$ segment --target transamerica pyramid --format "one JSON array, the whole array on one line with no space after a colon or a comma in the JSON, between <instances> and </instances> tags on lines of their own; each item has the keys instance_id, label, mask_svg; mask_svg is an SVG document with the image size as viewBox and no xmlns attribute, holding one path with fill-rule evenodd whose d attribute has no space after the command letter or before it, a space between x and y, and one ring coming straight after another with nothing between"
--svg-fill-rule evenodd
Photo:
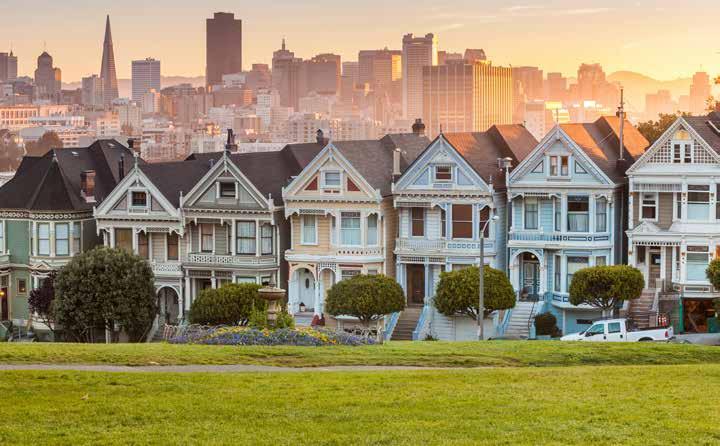
<instances>
[{"instance_id":1,"label":"transamerica pyramid","mask_svg":"<svg viewBox=\"0 0 720 446\"><path fill-rule=\"evenodd\" d=\"M115 63L113 46L110 23L109 14L106 20L106 25L103 49L102 62L100 76L102 81L103 91L103 102L105 107L108 108L113 100L118 98L118 86Z\"/></svg>"}]
</instances>

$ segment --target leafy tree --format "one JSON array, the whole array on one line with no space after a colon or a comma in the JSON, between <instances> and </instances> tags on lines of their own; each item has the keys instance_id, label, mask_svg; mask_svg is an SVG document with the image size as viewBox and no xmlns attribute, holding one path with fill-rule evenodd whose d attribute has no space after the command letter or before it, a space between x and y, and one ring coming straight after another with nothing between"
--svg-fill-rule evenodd
<instances>
[{"instance_id":1,"label":"leafy tree","mask_svg":"<svg viewBox=\"0 0 720 446\"><path fill-rule=\"evenodd\" d=\"M144 339L151 326L157 311L153 272L147 261L124 250L100 247L77 255L58 273L55 284L57 294L53 306L55 320L64 330L66 337L81 342L94 342L95 330L102 329L114 332L117 326L126 332L132 341L140 341Z\"/></svg>"},{"instance_id":2,"label":"leafy tree","mask_svg":"<svg viewBox=\"0 0 720 446\"><path fill-rule=\"evenodd\" d=\"M29 295L28 302L30 311L38 316L43 323L49 327L51 331L54 331L54 322L53 305L55 298L55 288L54 283L56 275L54 272L47 277L43 279L40 287L32 290Z\"/></svg>"},{"instance_id":3,"label":"leafy tree","mask_svg":"<svg viewBox=\"0 0 720 446\"><path fill-rule=\"evenodd\" d=\"M383 275L359 275L336 283L328 292L325 303L325 310L333 316L348 315L358 318L365 327L369 327L370 322L388 314L401 311L405 308L405 298L403 290L395 280Z\"/></svg>"},{"instance_id":4,"label":"leafy tree","mask_svg":"<svg viewBox=\"0 0 720 446\"><path fill-rule=\"evenodd\" d=\"M25 148L27 155L34 156L42 156L52 149L62 148L63 144L56 132L52 131L44 133L36 142L28 142L25 144Z\"/></svg>"},{"instance_id":5,"label":"leafy tree","mask_svg":"<svg viewBox=\"0 0 720 446\"><path fill-rule=\"evenodd\" d=\"M711 261L706 270L706 276L711 284L717 289L720 289L720 258L716 258Z\"/></svg>"},{"instance_id":6,"label":"leafy tree","mask_svg":"<svg viewBox=\"0 0 720 446\"><path fill-rule=\"evenodd\" d=\"M638 124L637 127L638 131L652 144L673 124L680 115L678 114L660 114L658 121L649 120ZM681 116L688 116L684 112Z\"/></svg>"},{"instance_id":7,"label":"leafy tree","mask_svg":"<svg viewBox=\"0 0 720 446\"><path fill-rule=\"evenodd\" d=\"M598 266L581 269L573 275L569 290L569 300L571 304L576 305L586 304L603 310L603 315L613 310L619 303L639 298L645 285L642 273L636 268L626 265L615 265L611 266Z\"/></svg>"},{"instance_id":8,"label":"leafy tree","mask_svg":"<svg viewBox=\"0 0 720 446\"><path fill-rule=\"evenodd\" d=\"M7 130L0 130L0 171L11 171L16 170L20 163L24 154L23 148L18 143L18 136Z\"/></svg>"},{"instance_id":9,"label":"leafy tree","mask_svg":"<svg viewBox=\"0 0 720 446\"><path fill-rule=\"evenodd\" d=\"M248 321L254 310L264 311L266 306L265 300L261 299L258 292L260 286L256 284L245 283L243 284L227 284L217 289L210 289L202 290L191 306L189 318L190 323L206 325L247 325Z\"/></svg>"},{"instance_id":10,"label":"leafy tree","mask_svg":"<svg viewBox=\"0 0 720 446\"><path fill-rule=\"evenodd\" d=\"M435 306L441 313L447 316L454 316L458 314L463 314L477 320L479 309L479 267L471 267L463 269L442 273L437 288L435 299ZM485 310L483 318L494 311L512 308L515 306L515 293L505 273L499 270L486 266L484 266L484 302Z\"/></svg>"}]
</instances>

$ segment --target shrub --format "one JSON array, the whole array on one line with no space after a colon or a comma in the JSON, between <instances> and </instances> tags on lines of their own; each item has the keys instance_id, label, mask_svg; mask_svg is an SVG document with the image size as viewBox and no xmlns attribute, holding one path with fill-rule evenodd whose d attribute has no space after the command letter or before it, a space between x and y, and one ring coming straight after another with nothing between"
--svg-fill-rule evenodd
<instances>
[{"instance_id":1,"label":"shrub","mask_svg":"<svg viewBox=\"0 0 720 446\"><path fill-rule=\"evenodd\" d=\"M226 284L220 288L202 290L191 306L189 319L192 324L213 325L246 325L254 308L265 308L265 301L260 298L258 291L261 287L256 284L245 283L241 284Z\"/></svg>"},{"instance_id":2,"label":"shrub","mask_svg":"<svg viewBox=\"0 0 720 446\"><path fill-rule=\"evenodd\" d=\"M251 311L247 324L248 327L253 328L258 330L262 330L268 328L268 322L267 313L263 309L254 307Z\"/></svg>"},{"instance_id":3,"label":"shrub","mask_svg":"<svg viewBox=\"0 0 720 446\"><path fill-rule=\"evenodd\" d=\"M381 275L359 275L336 283L328 292L325 304L326 311L333 316L348 315L358 318L368 328L370 322L390 313L402 311L405 306L405 298L403 290L394 279Z\"/></svg>"},{"instance_id":4,"label":"shrub","mask_svg":"<svg viewBox=\"0 0 720 446\"><path fill-rule=\"evenodd\" d=\"M463 314L477 320L479 303L479 267L471 267L463 269L442 273L436 290L435 303L436 308L443 314L450 317L459 314ZM484 295L485 317L493 311L512 308L515 306L515 293L505 273L499 270L486 266L484 266Z\"/></svg>"},{"instance_id":5,"label":"shrub","mask_svg":"<svg viewBox=\"0 0 720 446\"><path fill-rule=\"evenodd\" d=\"M715 289L720 290L720 258L712 260L708 266L706 270L706 275L709 281Z\"/></svg>"},{"instance_id":6,"label":"shrub","mask_svg":"<svg viewBox=\"0 0 720 446\"><path fill-rule=\"evenodd\" d=\"M556 334L558 330L557 325L557 319L551 312L546 312L535 315L534 322L536 329L536 334L542 336L552 336Z\"/></svg>"},{"instance_id":7,"label":"shrub","mask_svg":"<svg viewBox=\"0 0 720 446\"><path fill-rule=\"evenodd\" d=\"M275 329L281 329L286 328L291 329L295 328L295 322L293 317L289 313L286 305L283 306L280 312L278 312L275 324Z\"/></svg>"},{"instance_id":8,"label":"shrub","mask_svg":"<svg viewBox=\"0 0 720 446\"><path fill-rule=\"evenodd\" d=\"M287 328L272 330L262 330L246 327L215 327L208 329L193 331L189 330L182 335L172 338L169 342L175 344L231 345L260 345L273 346L282 345L305 346L345 345L353 346L374 344L375 340L371 337L366 337L323 329L306 328L292 329Z\"/></svg>"},{"instance_id":9,"label":"shrub","mask_svg":"<svg viewBox=\"0 0 720 446\"><path fill-rule=\"evenodd\" d=\"M55 299L55 288L54 284L56 273L53 272L47 277L42 280L41 287L32 290L29 295L28 302L30 312L37 315L41 322L48 326L51 331L54 331L54 324L53 303Z\"/></svg>"},{"instance_id":10,"label":"shrub","mask_svg":"<svg viewBox=\"0 0 720 446\"><path fill-rule=\"evenodd\" d=\"M639 298L645 285L642 273L636 268L626 265L614 265L612 266L599 266L581 269L574 274L569 290L569 302L574 305L586 304L603 310L603 313L613 310L620 302Z\"/></svg>"},{"instance_id":11,"label":"shrub","mask_svg":"<svg viewBox=\"0 0 720 446\"><path fill-rule=\"evenodd\" d=\"M157 313L153 271L147 261L124 250L99 247L75 256L60 270L55 281L56 296L53 305L53 313L57 324L62 326L66 337L80 341L93 342L95 330L103 329L113 332L118 326L129 335L131 341L143 341Z\"/></svg>"}]
</instances>

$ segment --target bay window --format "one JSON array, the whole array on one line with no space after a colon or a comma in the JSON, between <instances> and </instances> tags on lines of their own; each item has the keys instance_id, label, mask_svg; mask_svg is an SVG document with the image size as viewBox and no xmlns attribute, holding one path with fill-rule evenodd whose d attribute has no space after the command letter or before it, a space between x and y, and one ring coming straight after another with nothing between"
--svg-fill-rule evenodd
<instances>
[{"instance_id":1,"label":"bay window","mask_svg":"<svg viewBox=\"0 0 720 446\"><path fill-rule=\"evenodd\" d=\"M167 260L179 260L179 238L177 233L173 233L171 234L167 234Z\"/></svg>"},{"instance_id":2,"label":"bay window","mask_svg":"<svg viewBox=\"0 0 720 446\"><path fill-rule=\"evenodd\" d=\"M468 239L472 239L473 235L473 226L472 205L458 204L454 204L452 207L452 238Z\"/></svg>"},{"instance_id":3,"label":"bay window","mask_svg":"<svg viewBox=\"0 0 720 446\"><path fill-rule=\"evenodd\" d=\"M214 229L212 224L200 224L200 248L201 252L213 252L213 235Z\"/></svg>"},{"instance_id":4,"label":"bay window","mask_svg":"<svg viewBox=\"0 0 720 446\"><path fill-rule=\"evenodd\" d=\"M658 193L643 193L641 196L641 220L657 220L657 213Z\"/></svg>"},{"instance_id":5,"label":"bay window","mask_svg":"<svg viewBox=\"0 0 720 446\"><path fill-rule=\"evenodd\" d=\"M708 185L688 185L687 219L689 220L704 221L708 221L710 214L710 194Z\"/></svg>"},{"instance_id":6,"label":"bay window","mask_svg":"<svg viewBox=\"0 0 720 446\"><path fill-rule=\"evenodd\" d=\"M367 218L367 244L373 246L378 244L378 218L377 214L370 214Z\"/></svg>"},{"instance_id":7,"label":"bay window","mask_svg":"<svg viewBox=\"0 0 720 446\"><path fill-rule=\"evenodd\" d=\"M568 196L568 232L589 232L589 197L585 196Z\"/></svg>"},{"instance_id":8,"label":"bay window","mask_svg":"<svg viewBox=\"0 0 720 446\"><path fill-rule=\"evenodd\" d=\"M38 255L45 256L50 256L50 223L41 223L37 225L38 237L37 235L38 243Z\"/></svg>"},{"instance_id":9,"label":"bay window","mask_svg":"<svg viewBox=\"0 0 720 446\"><path fill-rule=\"evenodd\" d=\"M416 237L423 237L425 234L425 208L411 208L411 236Z\"/></svg>"},{"instance_id":10,"label":"bay window","mask_svg":"<svg viewBox=\"0 0 720 446\"><path fill-rule=\"evenodd\" d=\"M603 198L598 198L596 201L596 211L595 218L596 232L606 232L608 227L607 222L608 213L607 210L607 199Z\"/></svg>"},{"instance_id":11,"label":"bay window","mask_svg":"<svg viewBox=\"0 0 720 446\"><path fill-rule=\"evenodd\" d=\"M273 254L273 228L271 224L266 223L261 226L261 254L265 255L269 255Z\"/></svg>"},{"instance_id":12,"label":"bay window","mask_svg":"<svg viewBox=\"0 0 720 446\"><path fill-rule=\"evenodd\" d=\"M149 239L147 234L141 231L138 235L138 255L144 259L149 259Z\"/></svg>"},{"instance_id":13,"label":"bay window","mask_svg":"<svg viewBox=\"0 0 720 446\"><path fill-rule=\"evenodd\" d=\"M525 229L532 230L538 229L538 199L533 197L529 197L524 199L524 215Z\"/></svg>"},{"instance_id":14,"label":"bay window","mask_svg":"<svg viewBox=\"0 0 720 446\"><path fill-rule=\"evenodd\" d=\"M72 248L74 254L80 253L82 249L81 244L81 223L77 222L72 224Z\"/></svg>"},{"instance_id":15,"label":"bay window","mask_svg":"<svg viewBox=\"0 0 720 446\"><path fill-rule=\"evenodd\" d=\"M607 260L605 256L596 256L595 261L595 265L598 266L606 266L607 264Z\"/></svg>"},{"instance_id":16,"label":"bay window","mask_svg":"<svg viewBox=\"0 0 720 446\"><path fill-rule=\"evenodd\" d=\"M700 281L705 282L707 279L706 272L709 262L708 246L688 246L686 257L687 261L686 265L686 276L688 281Z\"/></svg>"},{"instance_id":17,"label":"bay window","mask_svg":"<svg viewBox=\"0 0 720 446\"><path fill-rule=\"evenodd\" d=\"M348 279L350 279L361 274L361 271L357 269L345 269L341 270L341 281Z\"/></svg>"},{"instance_id":18,"label":"bay window","mask_svg":"<svg viewBox=\"0 0 720 446\"><path fill-rule=\"evenodd\" d=\"M361 245L361 220L359 212L341 212L341 244L345 246L357 246Z\"/></svg>"},{"instance_id":19,"label":"bay window","mask_svg":"<svg viewBox=\"0 0 720 446\"><path fill-rule=\"evenodd\" d=\"M578 271L589 266L589 257L569 256L567 259L567 278L566 289L568 292L572 282L573 275Z\"/></svg>"},{"instance_id":20,"label":"bay window","mask_svg":"<svg viewBox=\"0 0 720 446\"><path fill-rule=\"evenodd\" d=\"M60 256L69 256L70 237L70 233L69 226L67 223L56 223L55 226L55 255Z\"/></svg>"},{"instance_id":21,"label":"bay window","mask_svg":"<svg viewBox=\"0 0 720 446\"><path fill-rule=\"evenodd\" d=\"M253 221L239 221L236 228L237 234L237 241L236 250L237 254L245 255L254 254L256 253L256 223Z\"/></svg>"},{"instance_id":22,"label":"bay window","mask_svg":"<svg viewBox=\"0 0 720 446\"><path fill-rule=\"evenodd\" d=\"M554 288L553 286L554 291L559 292L561 291L561 272L562 257L559 255L555 255L554 258Z\"/></svg>"},{"instance_id":23,"label":"bay window","mask_svg":"<svg viewBox=\"0 0 720 446\"><path fill-rule=\"evenodd\" d=\"M558 232L562 231L562 200L559 198L555 198L554 203L554 231Z\"/></svg>"},{"instance_id":24,"label":"bay window","mask_svg":"<svg viewBox=\"0 0 720 446\"><path fill-rule=\"evenodd\" d=\"M317 244L317 217L313 215L302 215L301 218L301 244L308 245L313 245Z\"/></svg>"}]
</instances>

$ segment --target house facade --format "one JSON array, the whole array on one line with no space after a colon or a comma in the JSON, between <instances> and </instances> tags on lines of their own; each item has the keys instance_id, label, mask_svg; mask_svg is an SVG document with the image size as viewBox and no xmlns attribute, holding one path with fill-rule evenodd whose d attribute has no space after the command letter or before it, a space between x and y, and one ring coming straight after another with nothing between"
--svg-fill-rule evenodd
<instances>
[{"instance_id":1,"label":"house facade","mask_svg":"<svg viewBox=\"0 0 720 446\"><path fill-rule=\"evenodd\" d=\"M677 331L704 332L708 330L707 318L714 314L712 300L720 295L710 284L705 274L708 263L720 253L720 205L717 198L720 185L720 113L714 112L706 116L680 117L668 129L628 171L630 187L628 222L628 263L640 269L644 275L647 289L658 297L653 311L668 315Z\"/></svg>"},{"instance_id":2,"label":"house facade","mask_svg":"<svg viewBox=\"0 0 720 446\"><path fill-rule=\"evenodd\" d=\"M125 174L128 168L126 163L133 159L132 151L114 140L98 140L89 147L53 150L40 157L25 156L15 176L0 188L0 320L26 321L29 317L28 297L31 290L40 286L43 279L69 262L73 255L93 248L103 241L96 235L96 225L93 216L93 206L103 201Z\"/></svg>"},{"instance_id":3,"label":"house facade","mask_svg":"<svg viewBox=\"0 0 720 446\"><path fill-rule=\"evenodd\" d=\"M500 270L505 270L506 236L505 161L508 168L526 155L538 143L524 127L517 125L493 126L488 132L440 134L393 184L393 202L398 218L397 240L395 244L396 278L406 292L408 309L400 320L413 323L412 339L422 339L428 335L445 340L476 339L476 322L464 316L446 317L434 309L433 298L441 272L477 265L480 261L480 244L484 242L484 263ZM413 313L413 306L422 310Z\"/></svg>"},{"instance_id":4,"label":"house facade","mask_svg":"<svg viewBox=\"0 0 720 446\"><path fill-rule=\"evenodd\" d=\"M569 302L569 289L573 274L580 269L592 266L620 264L624 259L624 237L627 189L625 169L641 155L649 144L629 122L624 123L623 161L620 157L619 118L603 117L592 123L580 124L564 124L554 127L537 146L508 177L508 200L512 210L509 224L508 261L509 278L520 300L538 301L557 316L559 326L565 334L583 330L602 314L587 305L575 306Z\"/></svg>"}]
</instances>

